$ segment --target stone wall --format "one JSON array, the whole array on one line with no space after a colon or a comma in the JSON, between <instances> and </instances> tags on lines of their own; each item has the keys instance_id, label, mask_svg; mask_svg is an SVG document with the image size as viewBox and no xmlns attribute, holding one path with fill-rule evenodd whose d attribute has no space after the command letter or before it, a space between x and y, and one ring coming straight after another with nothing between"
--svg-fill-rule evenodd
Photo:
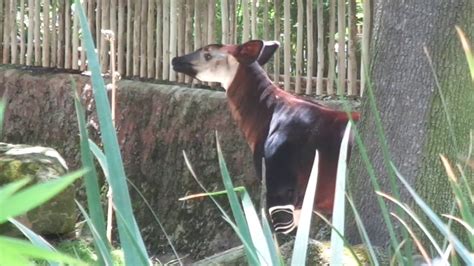
<instances>
[{"instance_id":1,"label":"stone wall","mask_svg":"<svg viewBox=\"0 0 474 266\"><path fill-rule=\"evenodd\" d=\"M210 190L222 190L223 186L218 166L215 145L215 130L219 132L221 143L234 183L247 186L254 196L258 194L258 185L250 152L228 111L224 92L194 89L171 85L152 84L136 81L123 80L119 82L117 123L118 137L128 178L136 185L157 214L181 255L189 254L194 260L240 244L238 239L209 199L182 202L177 199L188 194L202 192L187 169L181 151L186 151L201 182ZM56 73L49 70L9 68L2 65L0 69L0 93L6 97L8 105L5 116L3 142L48 146L57 149L66 160L71 170L80 167L79 140L76 117L72 96L71 77L76 81L83 103L86 108L91 139L98 140L97 121L90 89L85 89L90 78L78 74ZM167 242L152 214L135 191L130 188L136 216L150 254L161 254L170 251ZM222 198L221 203L226 204L226 199Z\"/></svg>"}]
</instances>

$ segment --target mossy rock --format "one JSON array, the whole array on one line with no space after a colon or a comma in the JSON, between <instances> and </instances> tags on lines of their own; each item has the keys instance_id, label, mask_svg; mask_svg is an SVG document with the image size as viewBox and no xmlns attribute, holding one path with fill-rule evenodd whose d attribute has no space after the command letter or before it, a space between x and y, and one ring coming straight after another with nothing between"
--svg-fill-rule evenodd
<instances>
[{"instance_id":1,"label":"mossy rock","mask_svg":"<svg viewBox=\"0 0 474 266\"><path fill-rule=\"evenodd\" d=\"M57 151L51 148L35 146L7 144L8 143L0 143L0 186L28 177L32 180L31 184L41 183L50 180L56 179L67 172L67 167L64 160ZM57 235L69 233L74 230L77 214L74 200L75 198L75 191L73 186L70 186L51 200L21 216L16 218L35 232L42 235ZM0 227L0 234L17 235L19 232L14 229L13 225L5 224Z\"/></svg>"}]
</instances>

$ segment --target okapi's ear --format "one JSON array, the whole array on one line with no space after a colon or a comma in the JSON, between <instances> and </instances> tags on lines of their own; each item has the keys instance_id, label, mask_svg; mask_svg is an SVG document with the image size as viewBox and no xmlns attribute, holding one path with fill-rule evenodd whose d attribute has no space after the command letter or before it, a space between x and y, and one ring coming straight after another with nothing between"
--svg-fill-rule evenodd
<instances>
[{"instance_id":1,"label":"okapi's ear","mask_svg":"<svg viewBox=\"0 0 474 266\"><path fill-rule=\"evenodd\" d=\"M238 62L242 64L250 64L256 61L259 57L261 53L264 46L264 42L260 40L252 40L238 46L235 54L234 55Z\"/></svg>"},{"instance_id":2,"label":"okapi's ear","mask_svg":"<svg viewBox=\"0 0 474 266\"><path fill-rule=\"evenodd\" d=\"M265 41L264 44L263 49L259 57L258 58L258 63L262 66L268 62L271 58L275 52L279 47L280 46L279 42L275 41Z\"/></svg>"}]
</instances>

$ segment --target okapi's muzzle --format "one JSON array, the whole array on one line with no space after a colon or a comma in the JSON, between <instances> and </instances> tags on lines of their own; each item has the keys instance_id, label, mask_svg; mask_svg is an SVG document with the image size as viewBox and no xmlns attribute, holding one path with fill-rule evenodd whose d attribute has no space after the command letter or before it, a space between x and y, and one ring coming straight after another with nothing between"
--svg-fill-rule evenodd
<instances>
[{"instance_id":1,"label":"okapi's muzzle","mask_svg":"<svg viewBox=\"0 0 474 266\"><path fill-rule=\"evenodd\" d=\"M194 65L192 62L192 58L193 54L188 54L190 55L186 55L178 57L173 58L172 61L173 70L177 72L183 73L194 78L196 77L197 73L196 68L195 70Z\"/></svg>"}]
</instances>

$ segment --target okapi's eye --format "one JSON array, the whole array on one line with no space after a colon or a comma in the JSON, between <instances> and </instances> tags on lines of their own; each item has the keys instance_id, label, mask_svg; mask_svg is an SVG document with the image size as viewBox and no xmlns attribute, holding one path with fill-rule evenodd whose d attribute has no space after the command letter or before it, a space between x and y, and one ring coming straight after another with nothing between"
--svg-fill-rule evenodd
<instances>
[{"instance_id":1,"label":"okapi's eye","mask_svg":"<svg viewBox=\"0 0 474 266\"><path fill-rule=\"evenodd\" d=\"M204 56L205 60L208 61L212 59L212 55L208 53L205 53Z\"/></svg>"}]
</instances>

